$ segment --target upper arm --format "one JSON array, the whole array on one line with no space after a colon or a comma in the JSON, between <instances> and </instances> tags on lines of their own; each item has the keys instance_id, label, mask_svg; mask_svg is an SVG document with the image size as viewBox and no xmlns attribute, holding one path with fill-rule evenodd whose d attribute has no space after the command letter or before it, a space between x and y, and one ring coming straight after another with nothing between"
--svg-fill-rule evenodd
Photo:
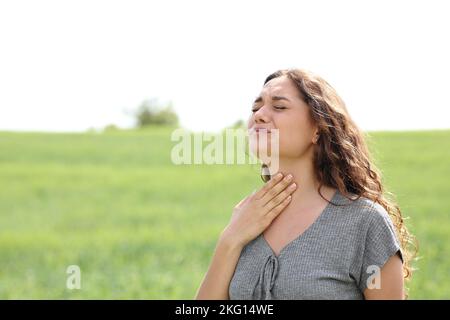
<instances>
[{"instance_id":1,"label":"upper arm","mask_svg":"<svg viewBox=\"0 0 450 320\"><path fill-rule=\"evenodd\" d=\"M367 287L364 291L364 295L366 300L381 299L385 300L390 299L404 299L403 265L400 257L398 253L389 258L381 269L379 273L379 286L375 286L372 288Z\"/></svg>"},{"instance_id":2,"label":"upper arm","mask_svg":"<svg viewBox=\"0 0 450 320\"><path fill-rule=\"evenodd\" d=\"M361 256L359 262L360 270L357 283L361 291L366 299L404 299L403 290L403 255L400 244L396 234L395 227L387 211L378 204L374 204L373 210L369 211L367 226L367 230L364 237ZM378 285L374 286L372 284L378 280Z\"/></svg>"}]
</instances>

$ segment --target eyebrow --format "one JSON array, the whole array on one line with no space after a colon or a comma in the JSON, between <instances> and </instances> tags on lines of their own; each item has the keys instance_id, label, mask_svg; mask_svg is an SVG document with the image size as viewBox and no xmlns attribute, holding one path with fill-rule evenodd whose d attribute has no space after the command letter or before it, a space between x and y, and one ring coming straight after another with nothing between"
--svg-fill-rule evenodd
<instances>
[{"instance_id":1,"label":"eyebrow","mask_svg":"<svg viewBox=\"0 0 450 320\"><path fill-rule=\"evenodd\" d=\"M282 96L272 96L271 99L273 101L277 101L284 100L290 102L292 101L287 98ZM262 101L262 97L260 96L258 96L254 101L254 103L258 103Z\"/></svg>"}]
</instances>

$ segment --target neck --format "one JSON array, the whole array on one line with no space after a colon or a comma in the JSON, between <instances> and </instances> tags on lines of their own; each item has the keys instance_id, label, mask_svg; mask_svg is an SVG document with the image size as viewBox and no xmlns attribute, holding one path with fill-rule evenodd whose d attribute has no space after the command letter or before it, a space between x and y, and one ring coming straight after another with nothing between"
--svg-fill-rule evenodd
<instances>
[{"instance_id":1,"label":"neck","mask_svg":"<svg viewBox=\"0 0 450 320\"><path fill-rule=\"evenodd\" d=\"M312 157L292 158L284 158L280 157L279 162L279 170L277 170L285 175L289 174L289 173L293 175L293 182L295 182L297 186L296 190L292 195L292 203L294 203L307 207L314 203L324 201L318 192L319 182L314 173L314 169L312 159ZM320 191L326 199L330 200L334 190L327 186L322 186ZM277 173L274 171L273 175Z\"/></svg>"}]
</instances>

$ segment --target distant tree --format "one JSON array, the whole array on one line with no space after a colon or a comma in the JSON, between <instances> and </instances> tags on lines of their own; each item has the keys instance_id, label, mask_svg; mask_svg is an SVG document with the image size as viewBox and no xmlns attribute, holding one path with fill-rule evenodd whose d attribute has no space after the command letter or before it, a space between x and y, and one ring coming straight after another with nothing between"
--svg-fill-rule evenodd
<instances>
[{"instance_id":1,"label":"distant tree","mask_svg":"<svg viewBox=\"0 0 450 320\"><path fill-rule=\"evenodd\" d=\"M179 122L178 117L173 108L172 102L170 102L165 105L161 105L156 98L144 100L138 108L135 115L138 128L139 127L143 127L151 125L178 125Z\"/></svg>"},{"instance_id":2,"label":"distant tree","mask_svg":"<svg viewBox=\"0 0 450 320\"><path fill-rule=\"evenodd\" d=\"M120 129L117 125L113 124L109 124L107 125L103 128L104 133L105 132L111 132L120 130Z\"/></svg>"},{"instance_id":3,"label":"distant tree","mask_svg":"<svg viewBox=\"0 0 450 320\"><path fill-rule=\"evenodd\" d=\"M246 128L246 124L245 124L244 120L240 119L236 121L231 127L231 128L235 129L242 128Z\"/></svg>"},{"instance_id":4,"label":"distant tree","mask_svg":"<svg viewBox=\"0 0 450 320\"><path fill-rule=\"evenodd\" d=\"M226 127L224 130L227 129L237 129L241 128L246 129L246 125L244 121L245 120L240 119L236 121L231 125Z\"/></svg>"}]
</instances>

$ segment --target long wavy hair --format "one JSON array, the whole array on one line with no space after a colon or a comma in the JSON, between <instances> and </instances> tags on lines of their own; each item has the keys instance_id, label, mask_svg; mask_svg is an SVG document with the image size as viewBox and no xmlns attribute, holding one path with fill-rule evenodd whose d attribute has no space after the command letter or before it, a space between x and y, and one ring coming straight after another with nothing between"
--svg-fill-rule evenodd
<instances>
[{"instance_id":1,"label":"long wavy hair","mask_svg":"<svg viewBox=\"0 0 450 320\"><path fill-rule=\"evenodd\" d=\"M404 280L409 280L413 270L411 264L417 252L417 241L410 233L404 223L404 219L400 209L393 199L388 199L386 195L392 196L391 192L385 191L381 181L381 173L374 165L362 132L350 117L343 101L332 86L322 78L308 71L300 69L282 69L271 74L265 79L264 84L277 77L286 76L295 84L303 100L309 107L311 117L318 127L319 137L315 145L313 159L315 173L319 183L318 192L322 198L326 200L320 192L322 185L334 187L349 200L354 201L362 197L369 199L381 205L388 212L395 227L402 250ZM261 178L266 182L271 178L270 174L267 170L267 166L263 164ZM351 194L358 196L352 200ZM405 286L405 298L408 295Z\"/></svg>"}]
</instances>

